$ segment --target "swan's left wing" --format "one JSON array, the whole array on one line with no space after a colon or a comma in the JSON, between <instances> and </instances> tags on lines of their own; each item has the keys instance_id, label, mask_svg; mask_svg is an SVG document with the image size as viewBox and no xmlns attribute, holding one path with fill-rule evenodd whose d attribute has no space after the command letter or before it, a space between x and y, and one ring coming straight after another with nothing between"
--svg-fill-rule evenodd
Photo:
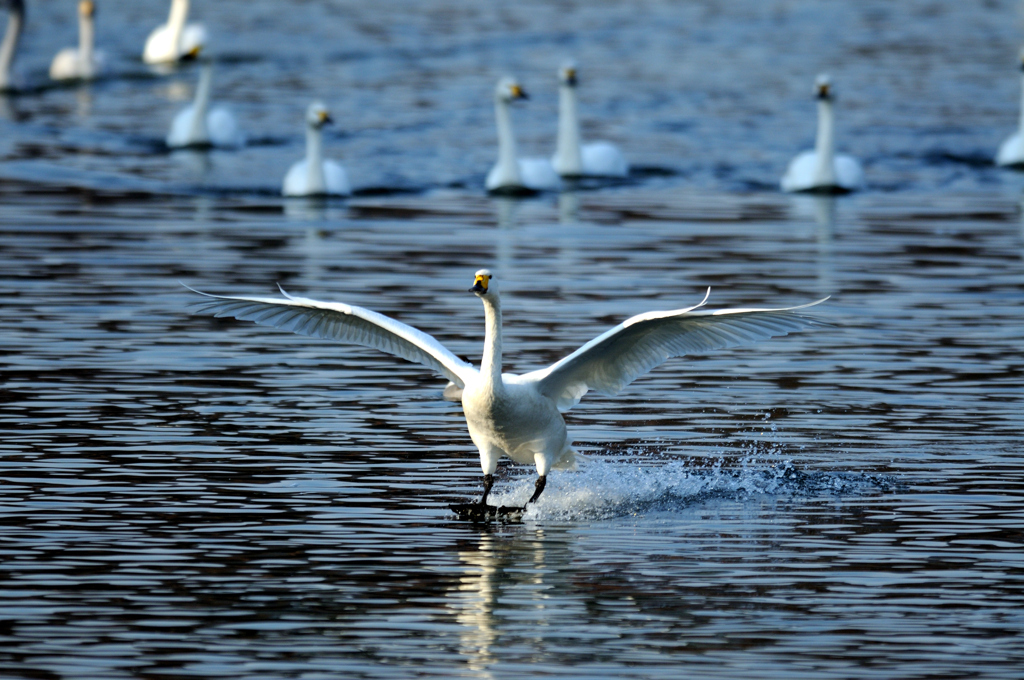
<instances>
[{"instance_id":1,"label":"swan's left wing","mask_svg":"<svg viewBox=\"0 0 1024 680\"><path fill-rule=\"evenodd\" d=\"M702 310L708 295L696 306L680 310L647 312L633 317L589 342L573 353L547 368L522 375L521 382L535 382L539 391L555 401L560 410L565 411L572 407L591 389L606 395L614 395L634 380L661 364L669 358L735 346L789 333L811 326L827 326L827 322L803 315L801 311L828 299L790 308Z\"/></svg>"},{"instance_id":2,"label":"swan's left wing","mask_svg":"<svg viewBox=\"0 0 1024 680\"><path fill-rule=\"evenodd\" d=\"M477 373L477 369L456 356L432 336L404 323L368 309L336 302L326 302L291 296L281 289L284 299L215 296L184 286L189 290L202 296L206 299L190 304L194 311L213 313L217 317L231 317L315 337L338 340L373 348L431 368L461 388Z\"/></svg>"}]
</instances>

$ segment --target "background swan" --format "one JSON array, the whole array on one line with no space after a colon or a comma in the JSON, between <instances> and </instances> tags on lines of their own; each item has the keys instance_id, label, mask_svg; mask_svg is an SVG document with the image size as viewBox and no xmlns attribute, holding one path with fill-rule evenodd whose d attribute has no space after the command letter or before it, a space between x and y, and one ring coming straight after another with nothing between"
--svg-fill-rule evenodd
<instances>
[{"instance_id":1,"label":"background swan","mask_svg":"<svg viewBox=\"0 0 1024 680\"><path fill-rule=\"evenodd\" d=\"M8 9L8 21L3 41L0 45L0 90L10 89L13 85L12 81L11 70L24 24L24 6L22 0L1 0L0 7Z\"/></svg>"},{"instance_id":2,"label":"background swan","mask_svg":"<svg viewBox=\"0 0 1024 680\"><path fill-rule=\"evenodd\" d=\"M495 90L495 110L498 139L498 160L487 176L485 184L488 191L512 193L526 189L535 191L559 189L560 179L548 159L535 158L517 159L516 145L511 122L510 104L514 101L528 98L527 94L514 78L504 77L498 83Z\"/></svg>"},{"instance_id":3,"label":"background swan","mask_svg":"<svg viewBox=\"0 0 1024 680\"><path fill-rule=\"evenodd\" d=\"M330 195L349 195L351 191L346 171L339 163L323 158L323 148L322 127L332 122L329 112L321 102L316 101L310 104L305 117L306 127L306 157L292 165L284 179L282 193L287 196Z\"/></svg>"},{"instance_id":4,"label":"background swan","mask_svg":"<svg viewBox=\"0 0 1024 680\"><path fill-rule=\"evenodd\" d=\"M189 7L189 0L172 0L168 21L151 32L145 44L143 59L147 64L157 64L177 61L184 58L195 57L207 42L206 29L199 23L186 24Z\"/></svg>"},{"instance_id":5,"label":"background swan","mask_svg":"<svg viewBox=\"0 0 1024 680\"><path fill-rule=\"evenodd\" d=\"M208 61L202 65L193 103L181 110L175 117L166 140L168 147L175 148L194 146L210 146L234 148L244 146L246 139L230 110L221 105L210 107L212 85L212 63Z\"/></svg>"},{"instance_id":6,"label":"background swan","mask_svg":"<svg viewBox=\"0 0 1024 680\"><path fill-rule=\"evenodd\" d=\"M1004 166L1024 166L1024 92L1022 94L1021 116L1018 131L1012 135L1000 145L996 158L997 165ZM1020 55L1020 66L1022 70L1022 80L1024 80L1024 49L1022 49Z\"/></svg>"},{"instance_id":7,"label":"background swan","mask_svg":"<svg viewBox=\"0 0 1024 680\"><path fill-rule=\"evenodd\" d=\"M860 189L864 183L863 171L859 162L850 156L835 154L834 113L833 107L834 96L829 78L825 75L819 75L816 81L815 89L818 102L818 124L815 150L801 153L791 161L781 181L781 189L786 192L815 191L826 193L840 193Z\"/></svg>"},{"instance_id":8,"label":"background swan","mask_svg":"<svg viewBox=\"0 0 1024 680\"><path fill-rule=\"evenodd\" d=\"M577 70L574 64L570 63L559 69L560 84L558 133L556 152L551 161L556 172L563 177L581 176L624 177L629 174L629 166L620 150L610 142L600 141L581 145L581 139L578 113Z\"/></svg>"},{"instance_id":9,"label":"background swan","mask_svg":"<svg viewBox=\"0 0 1024 680\"><path fill-rule=\"evenodd\" d=\"M485 317L485 342L479 370L459 358L430 335L381 314L359 307L285 295L284 299L213 296L191 289L207 298L192 305L198 311L252 321L306 335L349 342L373 348L424 365L451 381L445 396L460 395L472 442L478 447L484 479L484 492L479 504L456 507L486 513L497 511L486 504L499 458L504 455L520 463L537 465L538 479L530 503L537 500L544 488L549 469L573 467L575 458L562 414L580 401L590 389L611 396L669 358L743 344L823 323L799 313L813 304L781 309L747 309L701 310L707 299L692 307L669 311L647 312L628 319L547 368L520 375L502 373L502 309L494 277L489 270L479 270L470 289L483 302Z\"/></svg>"},{"instance_id":10,"label":"background swan","mask_svg":"<svg viewBox=\"0 0 1024 680\"><path fill-rule=\"evenodd\" d=\"M104 54L94 49L95 34L94 21L96 8L93 0L81 0L78 5L79 25L79 44L77 48L71 47L62 49L54 58L50 67L50 78L54 80L85 79L95 78L102 70L105 59Z\"/></svg>"}]
</instances>

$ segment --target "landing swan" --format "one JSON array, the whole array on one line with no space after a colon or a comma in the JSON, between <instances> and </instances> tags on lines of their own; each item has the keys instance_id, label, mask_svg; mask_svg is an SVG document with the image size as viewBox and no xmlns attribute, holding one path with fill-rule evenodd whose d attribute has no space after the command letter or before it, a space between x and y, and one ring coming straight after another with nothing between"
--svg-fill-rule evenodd
<instances>
[{"instance_id":1,"label":"landing swan","mask_svg":"<svg viewBox=\"0 0 1024 680\"><path fill-rule=\"evenodd\" d=\"M223 106L210 106L212 83L212 64L208 61L202 65L193 103L181 110L175 117L166 141L169 148L204 147L210 146L232 148L244 146L246 139L230 110Z\"/></svg>"},{"instance_id":2,"label":"landing swan","mask_svg":"<svg viewBox=\"0 0 1024 680\"><path fill-rule=\"evenodd\" d=\"M581 145L580 125L578 116L577 71L575 65L570 63L559 69L560 82L558 131L556 152L551 161L556 172L563 177L591 176L596 177L626 177L629 172L629 166L620 150L610 142L600 141Z\"/></svg>"},{"instance_id":3,"label":"landing swan","mask_svg":"<svg viewBox=\"0 0 1024 680\"><path fill-rule=\"evenodd\" d=\"M49 74L52 80L93 79L101 72L105 60L104 53L94 50L94 40L95 32L94 28L95 4L92 0L81 0L78 7L79 21L79 46L75 48L71 47L65 48L58 52L51 64Z\"/></svg>"},{"instance_id":4,"label":"landing swan","mask_svg":"<svg viewBox=\"0 0 1024 680\"><path fill-rule=\"evenodd\" d=\"M782 190L788 192L806 191L825 193L844 193L862 188L864 180L861 164L851 156L835 154L833 95L830 79L825 75L818 75L815 88L818 104L818 125L815 150L802 152L791 161L781 181Z\"/></svg>"},{"instance_id":5,"label":"landing swan","mask_svg":"<svg viewBox=\"0 0 1024 680\"><path fill-rule=\"evenodd\" d=\"M306 157L292 165L284 179L282 193L287 196L336 195L349 195L351 191L346 171L339 163L323 158L323 150L322 127L332 122L329 112L322 103L317 101L310 104L305 117L306 127Z\"/></svg>"},{"instance_id":6,"label":"landing swan","mask_svg":"<svg viewBox=\"0 0 1024 680\"><path fill-rule=\"evenodd\" d=\"M381 314L356 306L295 297L281 291L285 298L252 298L215 296L188 288L206 299L192 304L193 310L246 320L306 335L349 342L377 349L425 366L451 381L445 397L455 397L459 392L471 439L479 450L485 488L480 503L470 506L492 515L497 509L486 505L499 458L504 455L517 462L536 465L538 477L530 503L536 501L544 489L549 470L574 467L575 454L561 413L570 409L591 389L606 395L615 395L631 382L672 357L735 346L825 323L800 312L824 300L792 308L702 310L708 295L696 306L669 311L654 311L633 316L549 367L521 375L502 373L502 310L494 275L485 269L476 272L471 291L482 300L485 316L484 350L479 370L459 358L430 335Z\"/></svg>"},{"instance_id":7,"label":"landing swan","mask_svg":"<svg viewBox=\"0 0 1024 680\"><path fill-rule=\"evenodd\" d=\"M0 5L8 10L8 21L3 41L0 45L0 91L11 89L13 85L11 70L24 23L24 6L22 0L1 0Z\"/></svg>"},{"instance_id":8,"label":"landing swan","mask_svg":"<svg viewBox=\"0 0 1024 680\"><path fill-rule=\"evenodd\" d=\"M485 186L489 192L514 193L525 190L532 191L557 190L560 185L560 179L549 161L542 158L533 158L521 159L517 158L516 145L511 122L510 106L513 101L529 98L527 94L514 78L506 77L499 81L495 90L495 109L498 138L498 161L487 175Z\"/></svg>"},{"instance_id":9,"label":"landing swan","mask_svg":"<svg viewBox=\"0 0 1024 680\"><path fill-rule=\"evenodd\" d=\"M144 63L157 64L178 61L185 58L196 57L207 41L206 29L199 23L186 24L189 7L189 0L172 0L168 21L152 31L146 41L143 56Z\"/></svg>"},{"instance_id":10,"label":"landing swan","mask_svg":"<svg viewBox=\"0 0 1024 680\"><path fill-rule=\"evenodd\" d=\"M1024 166L1024 98L1022 100L1021 118L1018 131L1012 135L1000 145L996 158L996 164L1000 166ZM1022 50L1020 57L1020 66L1024 71L1024 50Z\"/></svg>"}]
</instances>

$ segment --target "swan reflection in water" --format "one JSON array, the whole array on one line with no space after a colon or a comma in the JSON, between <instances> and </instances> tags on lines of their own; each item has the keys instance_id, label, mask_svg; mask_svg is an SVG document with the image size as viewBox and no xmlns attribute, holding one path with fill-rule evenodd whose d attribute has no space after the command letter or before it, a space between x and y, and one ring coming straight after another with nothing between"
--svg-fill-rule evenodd
<instances>
[{"instance_id":1,"label":"swan reflection in water","mask_svg":"<svg viewBox=\"0 0 1024 680\"><path fill-rule=\"evenodd\" d=\"M815 234L818 246L817 266L818 270L818 292L824 295L830 295L837 292L837 287L834 281L833 272L835 267L833 242L836 228L837 198L832 195L794 194L789 196L792 209L791 213L794 221L807 222L812 220L816 226Z\"/></svg>"}]
</instances>

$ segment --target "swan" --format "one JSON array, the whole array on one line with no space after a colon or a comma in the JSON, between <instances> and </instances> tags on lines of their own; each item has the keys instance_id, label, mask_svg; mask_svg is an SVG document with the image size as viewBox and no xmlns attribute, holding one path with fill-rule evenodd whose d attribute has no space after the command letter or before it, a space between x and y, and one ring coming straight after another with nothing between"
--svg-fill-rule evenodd
<instances>
[{"instance_id":1,"label":"swan","mask_svg":"<svg viewBox=\"0 0 1024 680\"><path fill-rule=\"evenodd\" d=\"M498 83L495 90L495 109L498 138L498 161L487 175L485 186L489 192L512 193L531 191L556 190L560 187L560 179L549 161L542 158L517 159L515 140L511 122L510 105L515 100L528 99L528 95L514 78L504 77Z\"/></svg>"},{"instance_id":2,"label":"swan","mask_svg":"<svg viewBox=\"0 0 1024 680\"><path fill-rule=\"evenodd\" d=\"M574 468L576 453L568 439L563 415L590 390L613 396L634 380L672 357L730 347L826 323L800 312L825 300L790 308L703 310L711 289L696 306L668 311L651 311L631 317L550 366L521 375L503 373L502 309L495 276L487 269L476 271L471 291L482 301L485 315L484 349L479 369L456 356L432 336L387 316L357 306L291 296L281 289L284 298L215 296L184 286L206 299L190 304L195 311L246 320L310 336L345 341L373 348L426 366L450 381L444 397L461 401L471 438L478 449L484 478L483 496L478 503L452 507L458 512L483 516L500 511L487 503L499 458L505 455L518 463L535 465L538 476L529 504L535 502L544 490L549 470Z\"/></svg>"},{"instance_id":3,"label":"swan","mask_svg":"<svg viewBox=\"0 0 1024 680\"><path fill-rule=\"evenodd\" d=\"M195 57L207 42L206 29L199 23L186 24L189 7L189 0L172 0L168 21L154 29L147 38L143 54L144 62L150 64L173 62L183 59Z\"/></svg>"},{"instance_id":4,"label":"swan","mask_svg":"<svg viewBox=\"0 0 1024 680\"><path fill-rule=\"evenodd\" d=\"M322 126L333 122L328 111L321 102L315 101L308 106L306 116L306 157L291 166L284 179L282 192L284 196L349 195L351 191L346 171L343 166L332 160L323 158Z\"/></svg>"},{"instance_id":5,"label":"swan","mask_svg":"<svg viewBox=\"0 0 1024 680\"><path fill-rule=\"evenodd\" d=\"M23 0L1 0L0 5L8 10L8 22L3 41L0 45L0 91L11 89L13 85L11 74L11 69L24 24L24 7Z\"/></svg>"},{"instance_id":6,"label":"swan","mask_svg":"<svg viewBox=\"0 0 1024 680\"><path fill-rule=\"evenodd\" d=\"M996 158L996 164L1000 166L1024 166L1024 98L1022 98L1022 104L1021 117L1018 131L1005 140L1000 146ZM1022 50L1020 56L1020 66L1024 71L1024 50Z\"/></svg>"},{"instance_id":7,"label":"swan","mask_svg":"<svg viewBox=\"0 0 1024 680\"><path fill-rule=\"evenodd\" d=\"M101 72L105 60L104 53L94 50L94 29L95 3L91 0L81 0L78 7L79 17L79 46L65 48L58 52L51 64L49 73L52 80L93 79Z\"/></svg>"},{"instance_id":8,"label":"swan","mask_svg":"<svg viewBox=\"0 0 1024 680\"><path fill-rule=\"evenodd\" d=\"M802 152L791 161L781 181L781 189L787 192L808 191L824 193L841 193L860 189L864 185L863 171L859 162L850 156L835 154L833 95L831 83L827 75L818 75L815 88L818 104L818 125L815 150Z\"/></svg>"},{"instance_id":9,"label":"swan","mask_svg":"<svg viewBox=\"0 0 1024 680\"><path fill-rule=\"evenodd\" d=\"M246 139L230 110L223 106L210 107L212 83L212 64L208 61L202 65L193 103L181 110L175 117L166 140L167 146L171 148L194 147L204 147L208 146L234 148L244 146Z\"/></svg>"},{"instance_id":10,"label":"swan","mask_svg":"<svg viewBox=\"0 0 1024 680\"><path fill-rule=\"evenodd\" d=\"M629 166L620 150L610 142L600 141L581 145L578 113L577 84L577 68L570 62L559 69L560 84L557 147L551 162L556 172L563 177L594 176L599 177L626 177L629 172Z\"/></svg>"}]
</instances>

